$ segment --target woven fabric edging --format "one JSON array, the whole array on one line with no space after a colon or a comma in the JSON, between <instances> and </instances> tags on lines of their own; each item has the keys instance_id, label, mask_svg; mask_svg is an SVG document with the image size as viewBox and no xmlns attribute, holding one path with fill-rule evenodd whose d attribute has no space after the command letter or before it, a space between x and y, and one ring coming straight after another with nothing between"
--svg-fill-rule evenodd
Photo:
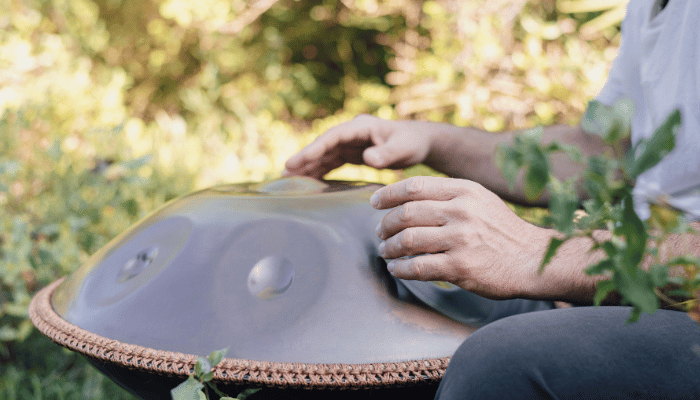
<instances>
[{"instance_id":1,"label":"woven fabric edging","mask_svg":"<svg viewBox=\"0 0 700 400\"><path fill-rule=\"evenodd\" d=\"M239 384L278 387L316 389L359 389L377 387L413 386L436 383L441 380L451 357L440 358L397 362L362 364L330 364L284 363L226 358L214 368L214 381L226 384ZM151 372L156 374L185 377L193 372L197 356L189 354L158 350L124 343L91 333L66 321L55 312L51 305L51 296L64 277L41 289L32 299L29 309L29 316L36 328L57 344L97 360L110 363L120 364L128 368Z\"/></svg>"}]
</instances>

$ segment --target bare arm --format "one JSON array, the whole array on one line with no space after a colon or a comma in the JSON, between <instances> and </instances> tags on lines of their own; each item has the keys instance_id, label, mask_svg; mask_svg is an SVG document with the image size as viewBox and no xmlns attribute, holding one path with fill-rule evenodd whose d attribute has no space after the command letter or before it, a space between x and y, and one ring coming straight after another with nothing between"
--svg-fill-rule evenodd
<instances>
[{"instance_id":1,"label":"bare arm","mask_svg":"<svg viewBox=\"0 0 700 400\"><path fill-rule=\"evenodd\" d=\"M418 121L390 121L367 115L361 115L352 120L330 129L288 160L286 164L286 174L311 176L320 178L332 170L346 163L364 164L377 168L390 168L399 169L422 163L451 177L468 179L478 182L507 200L523 204L533 204L524 195L521 184L511 191L506 181L494 163L494 157L497 146L501 143L510 144L519 132L491 133L472 128L459 127L449 124ZM543 141L548 143L554 140L579 147L585 156L611 151L597 135L587 133L579 126L558 125L544 128ZM565 155L556 155L552 161L554 175L562 179L579 174L584 166L573 162ZM544 205L548 200L545 193L535 204Z\"/></svg>"},{"instance_id":2,"label":"bare arm","mask_svg":"<svg viewBox=\"0 0 700 400\"><path fill-rule=\"evenodd\" d=\"M524 194L520 181L513 190L509 189L508 183L495 164L494 155L499 144L512 144L514 137L520 132L507 132L499 134L490 133L471 128L451 128L447 125L434 133L430 150L425 160L425 164L449 176L469 179L480 183L506 200L522 204L531 204ZM603 154L607 151L612 153L613 149L609 147L596 135L585 132L581 126L556 125L543 128L543 143L547 144L555 140L561 143L574 145L579 148L585 157ZM561 180L580 174L586 165L573 162L564 154L558 154L552 158L552 169L555 176ZM534 204L545 205L548 199L546 194ZM579 197L584 197L583 191L579 184Z\"/></svg>"},{"instance_id":3,"label":"bare arm","mask_svg":"<svg viewBox=\"0 0 700 400\"><path fill-rule=\"evenodd\" d=\"M581 304L591 304L595 295L597 283L606 276L587 276L585 269L601 260L604 256L601 251L591 252L594 243L591 239L583 237L571 239L559 248L556 255L540 275L539 266L551 239L560 235L557 231L532 225L519 218L492 192L473 181L430 177L415 177L379 189L372 198L373 206L380 209L394 208L384 217L378 228L380 238L384 241L380 248L382 256L390 260L388 268L393 275L402 279L435 280L449 281L465 289L489 298L524 298L542 300L558 300ZM693 234L671 236L659 247L664 258L687 254L700 257L700 236ZM594 237L599 243L610 238L610 232L595 231ZM614 294L607 299L608 304L619 304L619 299ZM649 268L653 260L647 258L641 268ZM692 223L695 229L700 231L700 223Z\"/></svg>"},{"instance_id":4,"label":"bare arm","mask_svg":"<svg viewBox=\"0 0 700 400\"><path fill-rule=\"evenodd\" d=\"M567 242L561 247L552 261L545 269L542 274L535 278L531 287L526 290L524 297L536 299L561 300L575 303L590 304L596 291L597 282L606 278L605 276L589 276L584 273L585 268L598 262L604 258L602 251L590 252L593 242L587 238L577 238ZM689 255L700 258L700 235L690 233L672 235L659 245L660 262L666 262L671 259L683 255ZM594 237L598 243L610 239L610 231L595 231ZM640 268L647 270L651 267L655 260L649 256L642 261ZM617 293L612 293L606 300L606 304L619 304L620 299ZM669 272L671 276L681 276L685 274L683 267L674 267ZM691 226L696 232L700 232L700 222L692 222ZM661 292L667 292L675 287L668 285Z\"/></svg>"},{"instance_id":5,"label":"bare arm","mask_svg":"<svg viewBox=\"0 0 700 400\"><path fill-rule=\"evenodd\" d=\"M492 298L523 298L557 300L590 305L596 291L597 282L606 277L585 275L585 269L601 260L602 253L590 251L594 243L589 238L575 238L564 244L541 275L537 272L551 238L559 235L556 231L535 226L517 217L498 196L522 203L527 202L520 185L511 191L494 162L494 153L499 143L511 143L517 132L497 134L445 124L413 121L389 121L365 115L331 129L287 161L287 173L320 177L347 162L358 164L363 163L376 168L403 168L423 162L435 169L457 179L416 177L381 188L373 198L373 206L383 209L392 208L377 229L383 242L379 252L389 261L388 267L395 276L408 279L449 281L476 293ZM544 128L543 142L555 141L578 146L586 157L612 151L595 135L586 133L580 126L554 126ZM660 248L668 255L692 254L700 257L700 238L696 234L670 237ZM552 160L553 173L560 179L579 174L584 166L572 162L564 155ZM610 232L598 231L595 237L599 242L609 238ZM536 203L543 204L547 200L546 195ZM612 296L608 300L612 304L619 300ZM700 230L700 224L694 224L695 230ZM400 259L405 256L416 256L410 259ZM647 268L652 260L645 260Z\"/></svg>"}]
</instances>

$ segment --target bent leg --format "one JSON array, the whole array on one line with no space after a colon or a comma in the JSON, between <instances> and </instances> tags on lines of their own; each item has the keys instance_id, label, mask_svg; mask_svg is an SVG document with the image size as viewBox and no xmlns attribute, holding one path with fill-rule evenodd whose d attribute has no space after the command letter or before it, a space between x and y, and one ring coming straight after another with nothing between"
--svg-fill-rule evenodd
<instances>
[{"instance_id":1,"label":"bent leg","mask_svg":"<svg viewBox=\"0 0 700 400\"><path fill-rule=\"evenodd\" d=\"M637 323L625 324L631 310L626 307L582 307L535 312L508 317L484 326L467 338L454 355L436 395L437 399L507 399L512 398L535 399L700 399L700 326L682 312L661 310L652 315L644 314Z\"/></svg>"}]
</instances>

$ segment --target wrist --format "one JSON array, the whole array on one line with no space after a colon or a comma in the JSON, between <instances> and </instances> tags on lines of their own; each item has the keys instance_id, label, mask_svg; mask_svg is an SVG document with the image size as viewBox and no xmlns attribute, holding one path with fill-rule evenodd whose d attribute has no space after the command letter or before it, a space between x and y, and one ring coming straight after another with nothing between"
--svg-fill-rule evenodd
<instances>
[{"instance_id":1,"label":"wrist","mask_svg":"<svg viewBox=\"0 0 700 400\"><path fill-rule=\"evenodd\" d=\"M602 250L590 251L594 244L590 237L575 237L568 240L558 248L555 254L541 270L540 267L549 246L551 239L556 238L563 239L563 234L553 229L540 228L545 231L538 239L534 240L536 252L534 256L535 262L528 266L531 275L522 297L530 299L545 300L556 300L579 304L591 304L597 289L598 282L608 278L603 275L590 276L585 272L588 267L600 261L604 256ZM593 235L597 241L609 236L609 231L596 231Z\"/></svg>"},{"instance_id":2,"label":"wrist","mask_svg":"<svg viewBox=\"0 0 700 400\"><path fill-rule=\"evenodd\" d=\"M479 140L473 140L473 136L470 128L463 128L444 123L432 125L432 129L425 130L429 132L429 150L424 161L424 164L449 176L456 177L465 178L464 172L461 168L465 165L473 165L472 159L474 155L473 149L468 148L468 143L477 144Z\"/></svg>"},{"instance_id":3,"label":"wrist","mask_svg":"<svg viewBox=\"0 0 700 400\"><path fill-rule=\"evenodd\" d=\"M525 247L528 251L523 251L524 257L521 261L523 268L524 275L521 279L520 292L517 297L541 300L553 300L552 296L556 296L555 276L553 276L552 266L555 257L552 258L547 266L543 270L541 267L542 262L549 247L551 240L557 238L561 239L561 233L553 229L544 228L533 225L534 229L527 237Z\"/></svg>"}]
</instances>

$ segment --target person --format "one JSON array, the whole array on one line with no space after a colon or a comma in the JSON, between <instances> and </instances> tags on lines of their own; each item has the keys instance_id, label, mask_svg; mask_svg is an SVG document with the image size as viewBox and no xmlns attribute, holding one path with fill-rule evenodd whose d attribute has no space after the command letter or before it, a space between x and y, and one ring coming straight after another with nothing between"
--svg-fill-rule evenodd
<instances>
[{"instance_id":1,"label":"person","mask_svg":"<svg viewBox=\"0 0 700 400\"><path fill-rule=\"evenodd\" d=\"M630 311L611 295L604 307L590 307L600 276L587 276L583 269L601 259L601 252L591 252L592 241L581 237L566 242L541 274L537 271L554 231L525 222L509 209L502 199L527 204L521 184L511 190L492 159L498 143L510 143L518 132L488 133L473 128L418 121L390 121L363 115L329 130L287 161L285 174L319 177L346 163L365 164L375 168L405 168L421 162L450 177L414 177L380 188L369 201L377 209L391 209L376 228L382 241L378 251L388 261L387 268L396 278L447 281L487 298L553 300L575 303L578 307L546 310L511 316L488 324L469 336L455 353L438 390L437 398L468 399L546 398L559 399L601 398L700 399L700 326L681 311L663 309L626 325ZM622 97L630 98L635 107L628 146L650 135L674 108L681 108L682 122L675 149L655 167L637 178L633 192L637 212L643 220L649 216L648 204L660 198L683 212L700 233L700 122L700 2L693 0L630 0L622 28L622 42L606 83L596 99L609 106ZM587 157L604 153L609 150L600 137L577 126L545 126L542 140L576 144ZM689 253L700 257L700 235L676 235L660 245L660 251L667 256ZM552 160L553 173L561 180L577 174L584 168L563 156ZM609 232L601 230L594 233L603 240ZM535 204L545 204L548 198L544 194Z\"/></svg>"}]
</instances>

